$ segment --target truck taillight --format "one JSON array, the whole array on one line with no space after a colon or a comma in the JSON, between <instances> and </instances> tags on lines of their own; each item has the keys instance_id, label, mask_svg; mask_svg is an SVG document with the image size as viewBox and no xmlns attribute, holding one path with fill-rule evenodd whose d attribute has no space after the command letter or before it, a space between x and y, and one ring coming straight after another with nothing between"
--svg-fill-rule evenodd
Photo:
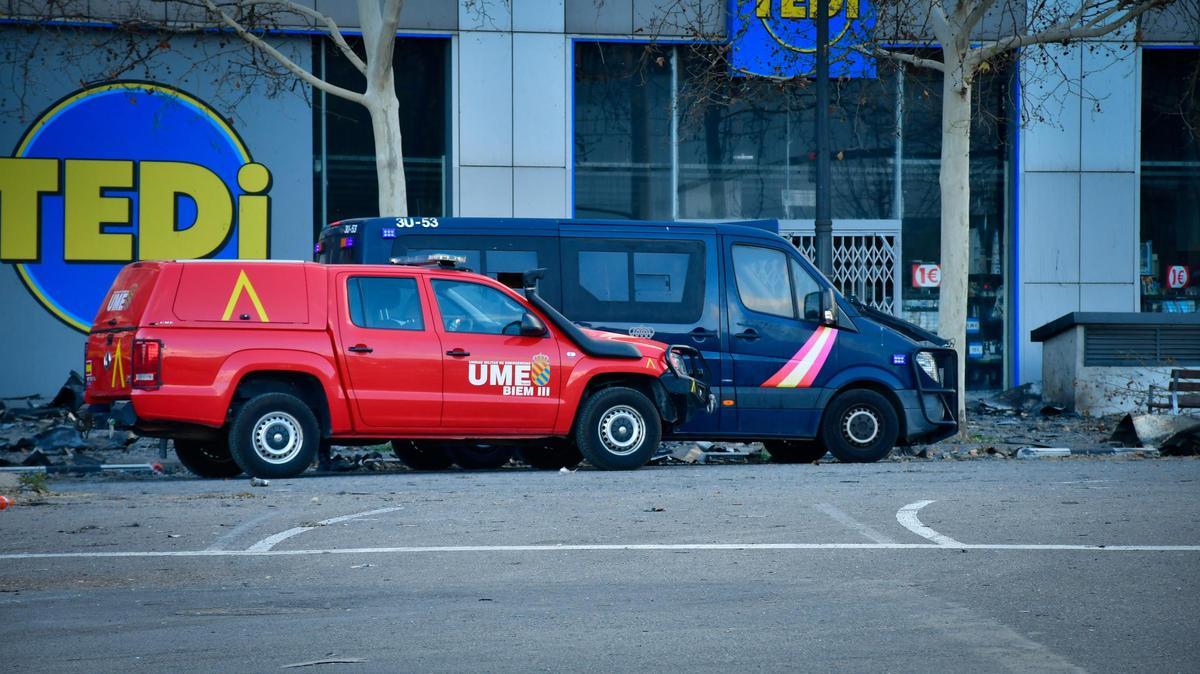
<instances>
[{"instance_id":1,"label":"truck taillight","mask_svg":"<svg viewBox=\"0 0 1200 674\"><path fill-rule=\"evenodd\" d=\"M132 387L137 388L158 388L161 384L161 372L162 342L158 340L143 340L139 339L133 341L132 362Z\"/></svg>"}]
</instances>

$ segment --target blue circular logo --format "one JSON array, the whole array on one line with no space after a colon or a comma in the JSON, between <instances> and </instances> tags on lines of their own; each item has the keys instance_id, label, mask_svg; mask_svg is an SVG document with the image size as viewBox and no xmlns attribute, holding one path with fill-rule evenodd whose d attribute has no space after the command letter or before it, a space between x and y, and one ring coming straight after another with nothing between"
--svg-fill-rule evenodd
<instances>
[{"instance_id":1,"label":"blue circular logo","mask_svg":"<svg viewBox=\"0 0 1200 674\"><path fill-rule=\"evenodd\" d=\"M138 259L266 257L269 205L264 192L269 189L270 173L254 162L240 137L213 108L186 93L164 85L142 82L117 82L82 89L53 105L32 124L15 148L12 160L0 160L0 182L15 205L4 212L14 221L2 223L6 233L0 248L0 259L13 263L30 292L54 315L77 330L87 331L114 278L125 264Z\"/></svg>"}]
</instances>

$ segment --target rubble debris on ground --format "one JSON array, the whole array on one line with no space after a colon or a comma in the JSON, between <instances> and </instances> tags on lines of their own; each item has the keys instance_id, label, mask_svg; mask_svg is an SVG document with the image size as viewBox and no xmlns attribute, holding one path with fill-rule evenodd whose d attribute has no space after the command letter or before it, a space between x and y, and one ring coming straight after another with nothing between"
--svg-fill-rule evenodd
<instances>
[{"instance_id":1,"label":"rubble debris on ground","mask_svg":"<svg viewBox=\"0 0 1200 674\"><path fill-rule=\"evenodd\" d=\"M1111 440L1129 445L1157 449L1166 455L1191 455L1200 454L1200 416L1177 414L1140 414L1138 415L1125 415L1116 426L1110 438Z\"/></svg>"}]
</instances>

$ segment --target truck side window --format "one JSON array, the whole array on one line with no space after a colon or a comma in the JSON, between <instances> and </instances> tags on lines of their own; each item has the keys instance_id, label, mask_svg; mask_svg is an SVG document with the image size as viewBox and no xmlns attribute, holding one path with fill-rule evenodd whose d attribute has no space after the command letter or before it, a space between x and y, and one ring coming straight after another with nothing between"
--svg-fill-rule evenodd
<instances>
[{"instance_id":1,"label":"truck side window","mask_svg":"<svg viewBox=\"0 0 1200 674\"><path fill-rule=\"evenodd\" d=\"M519 335L521 321L527 309L497 289L475 283L433 279L432 283L445 330L451 332L502 335Z\"/></svg>"},{"instance_id":2,"label":"truck side window","mask_svg":"<svg viewBox=\"0 0 1200 674\"><path fill-rule=\"evenodd\" d=\"M793 319L796 315L793 303L793 294L790 286L787 255L782 251L758 246L734 245L733 250L734 270L739 296L743 305L750 310Z\"/></svg>"},{"instance_id":3,"label":"truck side window","mask_svg":"<svg viewBox=\"0 0 1200 674\"><path fill-rule=\"evenodd\" d=\"M363 328L421 331L424 327L420 299L415 278L353 277L348 280L347 291L352 324Z\"/></svg>"},{"instance_id":4,"label":"truck side window","mask_svg":"<svg viewBox=\"0 0 1200 674\"><path fill-rule=\"evenodd\" d=\"M802 312L801 318L805 320L820 321L820 287L810 274L794 258L790 260L793 288L796 305Z\"/></svg>"}]
</instances>

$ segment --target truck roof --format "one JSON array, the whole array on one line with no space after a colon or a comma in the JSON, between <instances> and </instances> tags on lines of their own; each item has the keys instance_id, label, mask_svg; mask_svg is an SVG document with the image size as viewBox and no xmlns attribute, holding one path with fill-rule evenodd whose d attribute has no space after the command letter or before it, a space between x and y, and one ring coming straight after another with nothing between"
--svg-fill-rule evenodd
<instances>
[{"instance_id":1,"label":"truck roof","mask_svg":"<svg viewBox=\"0 0 1200 674\"><path fill-rule=\"evenodd\" d=\"M593 227L615 232L623 230L695 232L709 232L719 234L771 238L778 235L779 225L778 220L771 219L730 222L662 221L607 219L560 219L537 218L438 217L437 229L446 229L465 234L469 233L492 234L499 230L526 236L557 236L563 225L581 228ZM347 224L356 224L373 230L396 227L398 221L407 218L385 217L344 219L327 225L325 229L341 227ZM419 227L408 231L420 231Z\"/></svg>"}]
</instances>

